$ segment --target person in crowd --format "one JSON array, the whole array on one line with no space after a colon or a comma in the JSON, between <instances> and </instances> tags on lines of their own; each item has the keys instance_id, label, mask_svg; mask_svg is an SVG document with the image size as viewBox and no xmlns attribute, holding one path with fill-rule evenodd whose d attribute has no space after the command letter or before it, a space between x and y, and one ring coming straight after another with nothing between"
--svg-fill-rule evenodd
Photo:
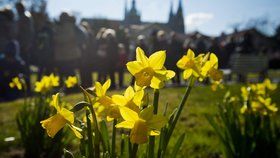
<instances>
[{"instance_id":1,"label":"person in crowd","mask_svg":"<svg viewBox=\"0 0 280 158\"><path fill-rule=\"evenodd\" d=\"M104 83L106 80L106 75L107 67L108 67L106 62L108 55L106 49L107 51L107 46L105 34L106 28L101 28L98 32L96 36L97 50L97 61L95 65L96 65L97 74L98 74L97 80L100 82Z\"/></svg>"},{"instance_id":2,"label":"person in crowd","mask_svg":"<svg viewBox=\"0 0 280 158\"><path fill-rule=\"evenodd\" d=\"M125 45L121 43L119 43L118 46L118 55L116 67L117 72L118 76L118 82L119 82L118 84L119 88L123 88L123 83L124 73L124 69L125 71L128 56L127 55L128 53L126 51Z\"/></svg>"},{"instance_id":3,"label":"person in crowd","mask_svg":"<svg viewBox=\"0 0 280 158\"><path fill-rule=\"evenodd\" d=\"M31 64L32 53L32 49L34 41L35 34L34 33L34 26L32 17L30 13L26 10L24 5L22 2L18 2L17 4L16 2L16 9L18 14L17 27L17 39L20 45L20 48L21 56L25 62L28 69L27 70L26 79L26 83L29 91L31 87L30 78L30 72L29 68L32 63Z\"/></svg>"},{"instance_id":4,"label":"person in crowd","mask_svg":"<svg viewBox=\"0 0 280 158\"><path fill-rule=\"evenodd\" d=\"M106 75L108 74L110 76L111 82L111 87L112 89L116 88L115 77L116 67L118 55L118 44L116 38L116 34L115 30L111 29L107 29L104 33L104 37L106 41L106 50L108 57L107 55L106 64L106 71L107 69Z\"/></svg>"},{"instance_id":5,"label":"person in crowd","mask_svg":"<svg viewBox=\"0 0 280 158\"><path fill-rule=\"evenodd\" d=\"M80 68L80 64L82 52L84 48L85 40L85 35L83 31L75 24L75 17L71 16L68 12L63 12L60 16L59 22L55 25L54 40L54 57L55 65L57 69L59 75L63 78L67 76L71 76L75 75L75 69L76 69Z\"/></svg>"},{"instance_id":6,"label":"person in crowd","mask_svg":"<svg viewBox=\"0 0 280 158\"><path fill-rule=\"evenodd\" d=\"M0 61L0 97L1 97L5 100L10 100L15 99L20 96L20 91L16 90L18 89L13 89L9 87L9 83L11 82L14 77L20 77L18 76L24 77L26 73L26 69L24 61L21 58L19 54L20 52L19 43L15 40L8 42L4 51L4 56Z\"/></svg>"},{"instance_id":7,"label":"person in crowd","mask_svg":"<svg viewBox=\"0 0 280 158\"><path fill-rule=\"evenodd\" d=\"M149 51L145 53L148 55L148 56L152 54L151 53L155 52L156 51L157 51L158 42L157 37L158 30L152 30L152 31L149 37L149 43L151 44L149 48Z\"/></svg>"},{"instance_id":8,"label":"person in crowd","mask_svg":"<svg viewBox=\"0 0 280 158\"><path fill-rule=\"evenodd\" d=\"M54 44L53 37L53 28L52 24L48 19L47 15L41 12L37 14L38 18L37 19L37 23L35 37L35 45L34 50L35 58L37 62L36 64L38 67L38 78L40 78L44 75L48 75L54 71L53 68L53 59L54 53L53 42Z\"/></svg>"},{"instance_id":9,"label":"person in crowd","mask_svg":"<svg viewBox=\"0 0 280 158\"><path fill-rule=\"evenodd\" d=\"M167 39L166 34L163 30L161 30L157 32L157 42L155 44L154 48L154 52L162 50L167 50L168 48L168 43Z\"/></svg>"},{"instance_id":10,"label":"person in crowd","mask_svg":"<svg viewBox=\"0 0 280 158\"><path fill-rule=\"evenodd\" d=\"M80 71L81 79L81 83L83 87L88 87L92 86L93 82L92 77L92 72L94 71L95 63L99 61L96 60L96 43L94 35L92 30L91 27L88 22L83 21L81 24L85 31L87 39L86 40L86 46L83 52L82 53L82 67Z\"/></svg>"},{"instance_id":11,"label":"person in crowd","mask_svg":"<svg viewBox=\"0 0 280 158\"><path fill-rule=\"evenodd\" d=\"M180 75L180 71L176 65L177 61L181 58L184 53L183 44L178 38L175 32L171 32L170 36L170 40L168 44L168 47L166 59L166 65L167 69L172 70L175 72L176 72L176 78L175 76L172 80L173 84L178 84L179 86L181 82Z\"/></svg>"},{"instance_id":12,"label":"person in crowd","mask_svg":"<svg viewBox=\"0 0 280 158\"><path fill-rule=\"evenodd\" d=\"M0 57L1 59L4 55L4 52L6 48L6 46L11 40L15 39L15 28L14 14L11 8L6 7L0 10Z\"/></svg>"},{"instance_id":13,"label":"person in crowd","mask_svg":"<svg viewBox=\"0 0 280 158\"><path fill-rule=\"evenodd\" d=\"M130 47L129 49L130 45L130 41L129 30L126 28L120 26L118 30L116 31L116 35L117 41L118 43L122 43L123 44L125 48L125 52L128 53L130 52Z\"/></svg>"}]
</instances>

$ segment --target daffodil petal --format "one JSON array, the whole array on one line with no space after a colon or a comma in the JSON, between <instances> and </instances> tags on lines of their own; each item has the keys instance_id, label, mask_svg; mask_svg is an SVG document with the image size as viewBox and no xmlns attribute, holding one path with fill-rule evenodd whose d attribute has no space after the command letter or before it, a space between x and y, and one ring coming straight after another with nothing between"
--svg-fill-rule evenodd
<instances>
[{"instance_id":1,"label":"daffodil petal","mask_svg":"<svg viewBox=\"0 0 280 158\"><path fill-rule=\"evenodd\" d=\"M136 50L136 60L140 62L142 65L143 66L149 66L149 62L147 57L144 52L140 47L137 47Z\"/></svg>"},{"instance_id":2,"label":"daffodil petal","mask_svg":"<svg viewBox=\"0 0 280 158\"><path fill-rule=\"evenodd\" d=\"M160 135L160 131L155 130L151 130L149 134L151 136L156 136Z\"/></svg>"},{"instance_id":3,"label":"daffodil petal","mask_svg":"<svg viewBox=\"0 0 280 158\"><path fill-rule=\"evenodd\" d=\"M131 99L133 98L135 94L134 90L130 85L126 90L124 94L124 97L130 100Z\"/></svg>"},{"instance_id":4,"label":"daffodil petal","mask_svg":"<svg viewBox=\"0 0 280 158\"><path fill-rule=\"evenodd\" d=\"M216 55L213 53L211 53L210 56L210 61L215 65L217 65L215 68L217 69L218 63L218 59Z\"/></svg>"},{"instance_id":5,"label":"daffodil petal","mask_svg":"<svg viewBox=\"0 0 280 158\"><path fill-rule=\"evenodd\" d=\"M134 124L134 122L130 121L124 121L119 123L114 127L119 128L124 128L129 129L133 128Z\"/></svg>"},{"instance_id":6,"label":"daffodil petal","mask_svg":"<svg viewBox=\"0 0 280 158\"><path fill-rule=\"evenodd\" d=\"M125 97L121 95L113 95L112 98L113 102L118 105L123 106L125 106L127 103L127 101Z\"/></svg>"},{"instance_id":7,"label":"daffodil petal","mask_svg":"<svg viewBox=\"0 0 280 158\"><path fill-rule=\"evenodd\" d=\"M164 82L159 79L160 78L154 77L153 77L151 81L150 87L151 87L155 89L159 89L164 87Z\"/></svg>"},{"instance_id":8,"label":"daffodil petal","mask_svg":"<svg viewBox=\"0 0 280 158\"><path fill-rule=\"evenodd\" d=\"M144 68L141 64L140 62L136 61L130 61L132 62L128 62L126 65L129 72L133 75L134 75L139 72Z\"/></svg>"},{"instance_id":9,"label":"daffodil petal","mask_svg":"<svg viewBox=\"0 0 280 158\"><path fill-rule=\"evenodd\" d=\"M67 120L63 119L65 118L60 115L61 114L57 114L47 119L40 122L43 128L46 129L48 136L52 137L53 138L59 130L61 130L66 124Z\"/></svg>"},{"instance_id":10,"label":"daffodil petal","mask_svg":"<svg viewBox=\"0 0 280 158\"><path fill-rule=\"evenodd\" d=\"M134 111L126 107L120 107L120 111L121 115L122 116L124 120L133 122L139 119L138 114Z\"/></svg>"},{"instance_id":11,"label":"daffodil petal","mask_svg":"<svg viewBox=\"0 0 280 158\"><path fill-rule=\"evenodd\" d=\"M159 70L163 68L165 60L166 60L166 55L165 51L158 51L156 52L150 56L148 60L149 60L149 65L155 70Z\"/></svg>"},{"instance_id":12,"label":"daffodil petal","mask_svg":"<svg viewBox=\"0 0 280 158\"><path fill-rule=\"evenodd\" d=\"M187 69L185 70L184 70L183 74L183 78L186 79L188 79L192 74L193 70L191 69Z\"/></svg>"},{"instance_id":13,"label":"daffodil petal","mask_svg":"<svg viewBox=\"0 0 280 158\"><path fill-rule=\"evenodd\" d=\"M62 108L59 112L59 114L65 118L70 124L73 124L74 122L74 113L70 111L65 108Z\"/></svg>"},{"instance_id":14,"label":"daffodil petal","mask_svg":"<svg viewBox=\"0 0 280 158\"><path fill-rule=\"evenodd\" d=\"M140 106L142 102L142 100L144 96L144 90L142 89L136 92L135 93L133 100L134 103L138 106Z\"/></svg>"},{"instance_id":15,"label":"daffodil petal","mask_svg":"<svg viewBox=\"0 0 280 158\"><path fill-rule=\"evenodd\" d=\"M50 105L54 107L57 111L60 111L61 109L59 105L59 93L54 94L56 95L52 95L52 100Z\"/></svg>"},{"instance_id":16,"label":"daffodil petal","mask_svg":"<svg viewBox=\"0 0 280 158\"><path fill-rule=\"evenodd\" d=\"M73 132L77 138L82 139L83 137L80 132L83 130L73 125L69 125L70 128Z\"/></svg>"},{"instance_id":17,"label":"daffodil petal","mask_svg":"<svg viewBox=\"0 0 280 158\"><path fill-rule=\"evenodd\" d=\"M102 95L104 94L103 89L101 83L97 82L95 82L95 92L98 97L104 96Z\"/></svg>"},{"instance_id":18,"label":"daffodil petal","mask_svg":"<svg viewBox=\"0 0 280 158\"><path fill-rule=\"evenodd\" d=\"M105 95L107 91L110 87L111 83L111 81L109 78L103 85L102 87L103 91L103 95Z\"/></svg>"},{"instance_id":19,"label":"daffodil petal","mask_svg":"<svg viewBox=\"0 0 280 158\"><path fill-rule=\"evenodd\" d=\"M194 50L188 49L187 53L187 57L190 59L194 59L195 57L195 53L192 51Z\"/></svg>"}]
</instances>

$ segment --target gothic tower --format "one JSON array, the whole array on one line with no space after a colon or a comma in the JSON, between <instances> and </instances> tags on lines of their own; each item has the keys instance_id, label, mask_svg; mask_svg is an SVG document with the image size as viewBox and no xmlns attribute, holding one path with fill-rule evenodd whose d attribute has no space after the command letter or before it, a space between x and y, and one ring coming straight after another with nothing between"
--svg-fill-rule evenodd
<instances>
[{"instance_id":1,"label":"gothic tower","mask_svg":"<svg viewBox=\"0 0 280 158\"><path fill-rule=\"evenodd\" d=\"M171 3L171 7L169 17L168 26L173 30L176 32L181 33L185 33L184 18L183 11L183 7L182 0L179 0L178 10L177 11L175 15L173 12L173 6L172 6L173 4Z\"/></svg>"},{"instance_id":2,"label":"gothic tower","mask_svg":"<svg viewBox=\"0 0 280 158\"><path fill-rule=\"evenodd\" d=\"M140 13L137 11L136 6L136 1L134 0L132 0L132 4L130 10L127 9L127 6L125 2L125 13L124 24L126 25L141 24L141 20Z\"/></svg>"}]
</instances>

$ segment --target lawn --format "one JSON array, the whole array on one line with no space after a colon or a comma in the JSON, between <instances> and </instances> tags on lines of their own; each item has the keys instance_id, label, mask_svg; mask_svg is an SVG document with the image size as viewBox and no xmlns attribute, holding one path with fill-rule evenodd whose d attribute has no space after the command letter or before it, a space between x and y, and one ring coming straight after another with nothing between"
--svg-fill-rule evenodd
<instances>
[{"instance_id":1,"label":"lawn","mask_svg":"<svg viewBox=\"0 0 280 158\"><path fill-rule=\"evenodd\" d=\"M226 86L225 89L215 92L211 91L210 87L208 86L199 85L194 88L186 105L179 122L176 128L174 135L173 140L176 140L182 133L186 133L186 138L180 151L180 157L211 157L221 157L222 153L221 146L215 134L205 118L205 114L215 115L217 108L217 104L222 101L223 96L227 89L229 89L235 94L239 94L240 85L236 85ZM0 122L1 130L0 137L1 141L0 148L0 155L4 155L10 151L15 151L15 149L20 149L19 138L19 133L18 133L15 121L15 116L23 102L22 100L17 100L12 102L0 104L0 115L1 119ZM184 86L177 88L167 88L160 91L160 105L159 103L160 110L158 111L162 112L166 104L168 104L168 113L169 115L178 104L185 90ZM80 94L72 94L63 98L68 102L73 103L83 100L83 96ZM273 96L274 99L279 106L280 102L280 91L279 88ZM9 142L4 142L4 138L8 137L15 137L15 141ZM174 145L175 141L171 141L170 146L171 148ZM109 93L113 94L120 91L112 91ZM149 91L149 92L152 97L152 91ZM1 158L6 156L0 156Z\"/></svg>"}]
</instances>

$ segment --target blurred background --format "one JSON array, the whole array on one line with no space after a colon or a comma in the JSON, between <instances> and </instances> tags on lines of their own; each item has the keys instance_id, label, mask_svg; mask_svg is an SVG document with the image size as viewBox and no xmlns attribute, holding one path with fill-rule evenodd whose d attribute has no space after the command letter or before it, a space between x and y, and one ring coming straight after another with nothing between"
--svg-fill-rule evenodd
<instances>
[{"instance_id":1,"label":"blurred background","mask_svg":"<svg viewBox=\"0 0 280 158\"><path fill-rule=\"evenodd\" d=\"M0 94L1 100L9 100L15 97L7 85L15 75L24 77L30 90L33 80L39 80L43 76L54 72L64 78L70 75L78 75L82 86L89 87L96 80L104 82L106 78L111 78L113 88L121 88L133 82L133 78L124 77L126 73L126 62L135 59L135 47L141 47L148 55L159 50L166 50L167 54L166 67L177 72L177 77L169 84L178 86L183 84L176 62L189 48L194 50L196 54L212 52L218 56L220 68L225 72L225 82L236 82L259 81L269 76L274 81L279 82L280 54L280 1L270 0L225 1L221 0L210 1L206 2L202 0L145 0L79 0L0 0Z\"/></svg>"}]
</instances>

